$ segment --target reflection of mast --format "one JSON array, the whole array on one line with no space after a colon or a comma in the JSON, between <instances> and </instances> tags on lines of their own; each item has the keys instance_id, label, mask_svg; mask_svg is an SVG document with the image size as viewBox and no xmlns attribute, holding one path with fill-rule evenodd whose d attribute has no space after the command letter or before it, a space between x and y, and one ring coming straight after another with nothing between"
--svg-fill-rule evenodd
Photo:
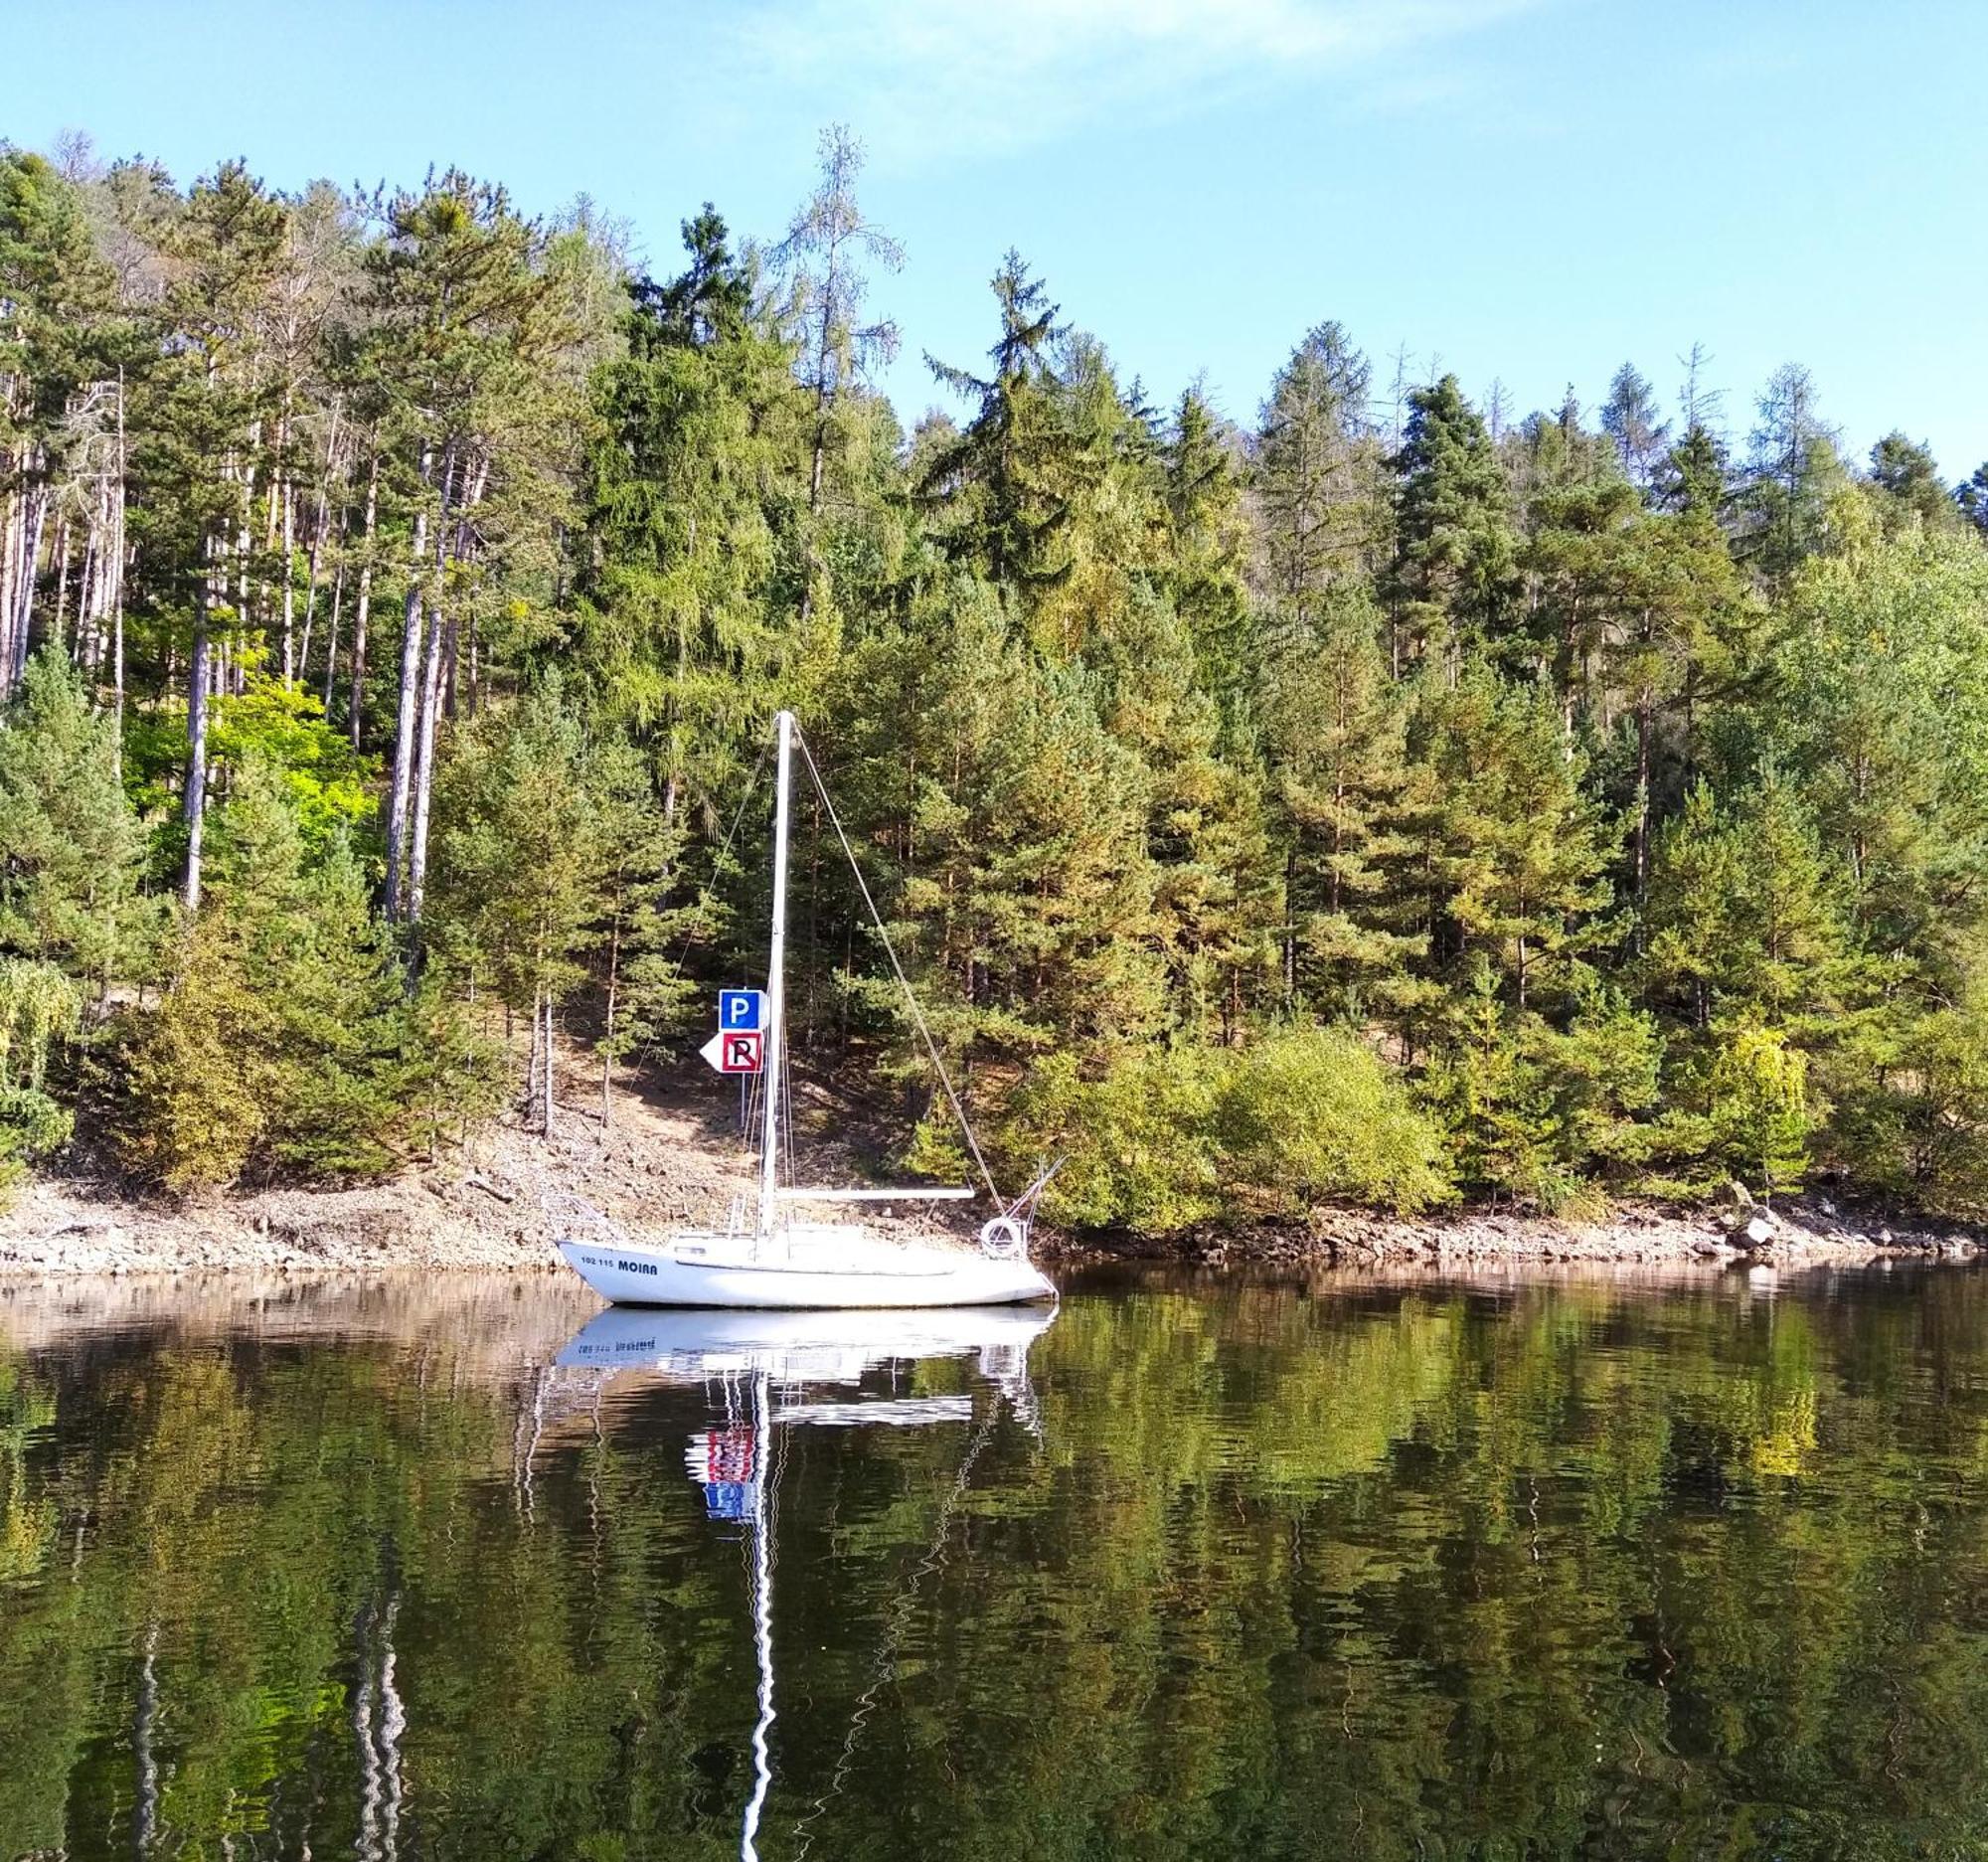
<instances>
[{"instance_id":1,"label":"reflection of mast","mask_svg":"<svg viewBox=\"0 0 1988 1862\"><path fill-rule=\"evenodd\" d=\"M401 1757L408 1717L397 1686L394 1631L399 1606L398 1592L391 1592L377 1619L370 1605L362 1614L359 1627L360 1682L354 1700L354 1732L361 1770L360 1828L355 1850L367 1862L393 1862L398 1852L398 1828L403 1797Z\"/></svg>"},{"instance_id":2,"label":"reflection of mast","mask_svg":"<svg viewBox=\"0 0 1988 1862\"><path fill-rule=\"evenodd\" d=\"M753 1379L754 1477L752 1506L754 1642L758 1668L758 1716L752 1735L754 1786L745 1812L741 1848L742 1862L757 1862L756 1835L771 1779L767 1736L774 1719L769 1528L770 1379L763 1369Z\"/></svg>"},{"instance_id":3,"label":"reflection of mast","mask_svg":"<svg viewBox=\"0 0 1988 1862\"><path fill-rule=\"evenodd\" d=\"M158 1799L158 1769L152 1741L157 1705L155 1660L158 1631L155 1622L147 1628L134 1720L132 1741L136 1777L133 1841L135 1855L142 1859L150 1853L157 1827Z\"/></svg>"}]
</instances>

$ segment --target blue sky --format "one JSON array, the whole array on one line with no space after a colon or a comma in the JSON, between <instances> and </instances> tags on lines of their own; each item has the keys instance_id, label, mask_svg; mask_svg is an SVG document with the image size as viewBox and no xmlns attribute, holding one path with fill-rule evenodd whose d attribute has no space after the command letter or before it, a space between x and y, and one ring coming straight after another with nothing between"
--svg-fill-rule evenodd
<instances>
[{"instance_id":1,"label":"blue sky","mask_svg":"<svg viewBox=\"0 0 1988 1862\"><path fill-rule=\"evenodd\" d=\"M919 353L973 364L992 336L986 281L1009 245L1022 249L1065 309L1164 402L1201 371L1225 412L1248 420L1273 370L1311 323L1336 316L1375 358L1378 381L1404 345L1417 374L1451 368L1480 399L1496 377L1518 410L1556 405L1569 382L1590 407L1626 357L1674 399L1682 351L1704 342L1738 441L1768 370L1802 360L1856 455L1894 424L1931 441L1949 480L1988 458L1988 260L1979 179L1987 170L1988 5L1826 0L730 0L730 4L442 5L433 0L69 4L11 8L0 30L0 135L37 147L80 127L108 155L144 151L186 178L237 152L274 184L417 179L430 163L457 163L504 180L532 211L554 211L581 191L627 222L658 271L673 267L677 222L710 197L740 231L775 237L811 182L817 129L847 120L871 149L866 205L909 251L904 272L878 282L872 302L901 323L905 347L885 382L909 419L936 399Z\"/></svg>"}]
</instances>

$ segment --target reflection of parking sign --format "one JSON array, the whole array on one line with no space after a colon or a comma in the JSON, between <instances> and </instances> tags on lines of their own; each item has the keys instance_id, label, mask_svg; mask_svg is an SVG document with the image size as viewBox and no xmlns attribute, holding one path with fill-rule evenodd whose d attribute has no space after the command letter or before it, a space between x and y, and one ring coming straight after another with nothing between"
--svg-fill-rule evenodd
<instances>
[{"instance_id":1,"label":"reflection of parking sign","mask_svg":"<svg viewBox=\"0 0 1988 1862\"><path fill-rule=\"evenodd\" d=\"M725 1032L761 1029L765 1020L765 993L755 989L729 989L720 991L719 1028Z\"/></svg>"}]
</instances>

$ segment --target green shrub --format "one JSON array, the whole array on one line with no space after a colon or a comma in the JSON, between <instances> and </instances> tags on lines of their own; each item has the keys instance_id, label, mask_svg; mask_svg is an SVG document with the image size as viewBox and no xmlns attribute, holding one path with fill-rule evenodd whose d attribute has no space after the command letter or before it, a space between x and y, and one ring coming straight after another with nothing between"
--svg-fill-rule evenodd
<instances>
[{"instance_id":1,"label":"green shrub","mask_svg":"<svg viewBox=\"0 0 1988 1862\"><path fill-rule=\"evenodd\" d=\"M1218 1058L1206 1051L1158 1048L1117 1054L1099 1079L1084 1081L1069 1055L1053 1055L1033 1066L1012 1101L1003 1144L1024 1171L1037 1155L1064 1154L1067 1160L1053 1187L1047 1211L1056 1221L1088 1229L1124 1226L1153 1237L1175 1233L1206 1221L1221 1209L1221 1187L1211 1128Z\"/></svg>"},{"instance_id":2,"label":"green shrub","mask_svg":"<svg viewBox=\"0 0 1988 1862\"><path fill-rule=\"evenodd\" d=\"M75 985L53 964L17 958L0 958L0 1200L4 1200L24 1173L26 1163L60 1148L71 1136L74 1115L46 1092L46 1074L52 1048L76 1032L82 1003Z\"/></svg>"},{"instance_id":3,"label":"green shrub","mask_svg":"<svg viewBox=\"0 0 1988 1862\"><path fill-rule=\"evenodd\" d=\"M1215 1100L1215 1128L1224 1182L1269 1194L1290 1214L1321 1202L1341 1201L1377 1205L1405 1215L1454 1200L1440 1130L1414 1103L1404 1081L1363 1041L1345 1030L1310 1029L1275 1036L1231 1061Z\"/></svg>"}]
</instances>

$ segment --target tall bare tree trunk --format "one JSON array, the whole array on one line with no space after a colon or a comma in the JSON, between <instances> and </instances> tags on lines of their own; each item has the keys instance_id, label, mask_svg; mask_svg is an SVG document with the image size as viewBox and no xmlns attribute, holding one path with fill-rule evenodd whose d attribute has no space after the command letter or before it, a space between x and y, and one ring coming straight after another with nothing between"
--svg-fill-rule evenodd
<instances>
[{"instance_id":1,"label":"tall bare tree trunk","mask_svg":"<svg viewBox=\"0 0 1988 1862\"><path fill-rule=\"evenodd\" d=\"M283 676L286 687L295 684L296 672L294 621L294 486L287 473L282 480L281 501L281 595Z\"/></svg>"},{"instance_id":2,"label":"tall bare tree trunk","mask_svg":"<svg viewBox=\"0 0 1988 1862\"><path fill-rule=\"evenodd\" d=\"M409 852L409 879L406 917L411 924L418 922L422 910L426 865L427 838L443 644L445 630L439 608L431 603L428 614Z\"/></svg>"},{"instance_id":3,"label":"tall bare tree trunk","mask_svg":"<svg viewBox=\"0 0 1988 1862\"><path fill-rule=\"evenodd\" d=\"M207 781L207 739L211 650L209 632L212 587L204 590L196 620L189 683L189 751L183 799L187 841L182 900L189 917L198 912L201 899L203 839Z\"/></svg>"},{"instance_id":4,"label":"tall bare tree trunk","mask_svg":"<svg viewBox=\"0 0 1988 1862\"><path fill-rule=\"evenodd\" d=\"M362 556L356 602L351 669L349 734L354 751L362 749L368 635L373 570L373 548L376 525L380 463L376 452L371 464L362 538Z\"/></svg>"},{"instance_id":5,"label":"tall bare tree trunk","mask_svg":"<svg viewBox=\"0 0 1988 1862\"><path fill-rule=\"evenodd\" d=\"M70 529L67 515L59 516L54 545L56 572L56 601L51 639L60 651L65 643L69 587ZM84 562L86 580L89 547L86 542ZM99 486L98 507L103 502Z\"/></svg>"},{"instance_id":6,"label":"tall bare tree trunk","mask_svg":"<svg viewBox=\"0 0 1988 1862\"><path fill-rule=\"evenodd\" d=\"M345 564L342 557L335 569L334 584L329 621L322 695L322 705L326 721L329 720L336 675Z\"/></svg>"},{"instance_id":7,"label":"tall bare tree trunk","mask_svg":"<svg viewBox=\"0 0 1988 1862\"><path fill-rule=\"evenodd\" d=\"M14 587L10 592L12 610L7 629L5 658L0 661L0 696L9 695L18 687L25 670L39 558L50 493L47 484L31 484L21 495L22 515Z\"/></svg>"},{"instance_id":8,"label":"tall bare tree trunk","mask_svg":"<svg viewBox=\"0 0 1988 1862\"><path fill-rule=\"evenodd\" d=\"M319 577L321 551L327 528L329 492L337 457L339 408L334 401L330 423L324 472L313 518L307 572L307 592L299 658L298 678L307 684L309 654ZM340 535L343 536L343 503L341 499Z\"/></svg>"},{"instance_id":9,"label":"tall bare tree trunk","mask_svg":"<svg viewBox=\"0 0 1988 1862\"><path fill-rule=\"evenodd\" d=\"M125 394L123 370L119 365L116 425L117 442L117 490L112 534L113 586L113 711L115 752L120 777L122 770L122 734L125 695L124 664L124 581L126 562L125 520L127 471L128 467L125 417Z\"/></svg>"},{"instance_id":10,"label":"tall bare tree trunk","mask_svg":"<svg viewBox=\"0 0 1988 1862\"><path fill-rule=\"evenodd\" d=\"M388 919L401 918L411 797L417 730L421 708L422 581L426 569L427 515L424 505L416 510L413 532L412 569L405 606L395 753L389 801L385 906ZM430 455L423 448L421 477L424 485L430 477Z\"/></svg>"},{"instance_id":11,"label":"tall bare tree trunk","mask_svg":"<svg viewBox=\"0 0 1988 1862\"><path fill-rule=\"evenodd\" d=\"M544 1026L543 1054L544 1076L541 1135L549 1142L554 1134L555 1078L554 1061L554 1002L549 990L544 992L543 1008Z\"/></svg>"}]
</instances>

